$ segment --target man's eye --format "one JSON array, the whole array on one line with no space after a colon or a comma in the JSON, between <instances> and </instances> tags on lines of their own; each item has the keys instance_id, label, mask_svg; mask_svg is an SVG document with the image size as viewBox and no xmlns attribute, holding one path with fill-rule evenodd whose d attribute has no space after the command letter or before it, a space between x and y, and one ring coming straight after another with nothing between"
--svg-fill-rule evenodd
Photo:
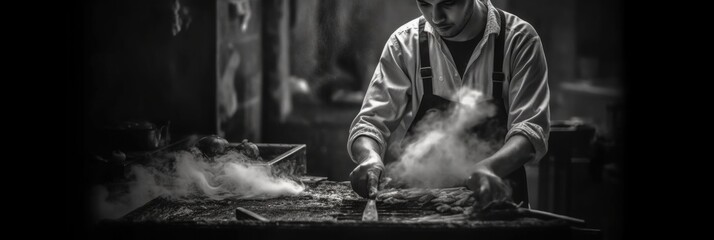
<instances>
[{"instance_id":1,"label":"man's eye","mask_svg":"<svg viewBox=\"0 0 714 240\"><path fill-rule=\"evenodd\" d=\"M453 0L447 0L449 1L445 1L441 3L446 6L450 6L455 4L455 1Z\"/></svg>"}]
</instances>

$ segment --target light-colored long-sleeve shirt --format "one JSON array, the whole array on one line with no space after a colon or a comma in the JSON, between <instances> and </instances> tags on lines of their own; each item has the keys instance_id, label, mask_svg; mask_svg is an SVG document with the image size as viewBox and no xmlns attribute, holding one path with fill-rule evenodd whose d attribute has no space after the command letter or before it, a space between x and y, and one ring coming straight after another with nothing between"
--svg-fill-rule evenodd
<instances>
[{"instance_id":1,"label":"light-colored long-sleeve shirt","mask_svg":"<svg viewBox=\"0 0 714 240\"><path fill-rule=\"evenodd\" d=\"M467 87L480 91L487 97L492 98L492 78L495 41L501 27L506 27L505 35L503 72L506 76L502 95L508 98L505 102L508 113L506 141L516 134L521 134L527 138L535 149L535 155L532 160L539 161L546 153L550 128L549 95L547 65L540 37L532 26L527 22L514 15L504 11L506 22L501 24L497 11L489 1L485 0L487 7L487 22L483 37L474 49L462 78L459 74L447 46L435 30L427 22L424 29L429 39L429 50L433 75L433 94L454 101L453 97L460 88ZM351 124L347 147L350 156L354 162L356 158L351 151L352 142L358 137L363 135L373 138L380 146L380 153L383 157L389 143L401 141L414 118L419 107L419 103L423 95L423 82L418 70L419 62L418 21L420 17L403 25L391 35L384 48L366 94L360 111Z\"/></svg>"}]
</instances>

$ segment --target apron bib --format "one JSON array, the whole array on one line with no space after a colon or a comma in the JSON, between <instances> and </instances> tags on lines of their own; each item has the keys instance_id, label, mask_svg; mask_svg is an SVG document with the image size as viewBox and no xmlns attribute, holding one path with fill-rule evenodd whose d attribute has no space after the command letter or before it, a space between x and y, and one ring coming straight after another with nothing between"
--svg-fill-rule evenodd
<instances>
[{"instance_id":1,"label":"apron bib","mask_svg":"<svg viewBox=\"0 0 714 240\"><path fill-rule=\"evenodd\" d=\"M489 118L484 122L473 127L469 131L476 133L479 138L500 141L505 141L507 118L507 110L504 103L502 93L505 75L502 71L503 55L505 31L505 18L501 10L498 10L501 20L502 28L496 40L496 45L494 57L493 84L493 97L489 102L497 106L497 114ZM422 77L424 89L424 94L419 105L418 110L412 123L407 130L407 138L412 134L417 123L419 122L431 111L437 110L442 111L446 110L453 102L449 100L433 94L432 75L430 64L428 44L428 39L424 29L425 21L423 18L419 20L419 52L421 65L419 69ZM518 203L523 202L523 206L529 206L526 175L524 166L521 166L502 180L509 182L512 189L512 198L513 202Z\"/></svg>"}]
</instances>

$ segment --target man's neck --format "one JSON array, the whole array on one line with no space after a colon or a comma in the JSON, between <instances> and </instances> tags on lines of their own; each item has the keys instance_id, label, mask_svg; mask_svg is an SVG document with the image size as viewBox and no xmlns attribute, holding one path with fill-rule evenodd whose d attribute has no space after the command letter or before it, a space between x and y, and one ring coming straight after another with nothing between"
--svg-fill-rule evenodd
<instances>
[{"instance_id":1,"label":"man's neck","mask_svg":"<svg viewBox=\"0 0 714 240\"><path fill-rule=\"evenodd\" d=\"M487 11L487 5L480 0L474 0L475 4L473 6L473 12L469 20L460 33L453 37L448 37L450 38L443 37L443 39L460 42L471 40L477 36L482 32L486 25Z\"/></svg>"}]
</instances>

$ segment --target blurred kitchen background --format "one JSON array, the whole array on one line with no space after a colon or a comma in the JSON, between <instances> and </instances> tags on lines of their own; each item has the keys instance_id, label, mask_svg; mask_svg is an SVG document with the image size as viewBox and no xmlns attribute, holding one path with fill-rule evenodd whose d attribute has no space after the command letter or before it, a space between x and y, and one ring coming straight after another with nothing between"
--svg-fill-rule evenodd
<instances>
[{"instance_id":1,"label":"blurred kitchen background","mask_svg":"<svg viewBox=\"0 0 714 240\"><path fill-rule=\"evenodd\" d=\"M86 2L83 7L83 118L85 139L91 139L101 127L129 120L142 120L168 125L172 142L194 134L218 134L233 143L245 139L258 143L307 144L307 174L343 182L355 166L347 155L346 144L349 125L359 109L363 96L386 40L397 27L420 15L414 0L105 0ZM586 219L591 227L603 229L606 238L616 238L622 230L622 133L624 89L623 85L622 2L615 0L492 0L493 4L530 22L540 34L548 62L553 126L549 155L538 164L528 165L531 207Z\"/></svg>"}]
</instances>

